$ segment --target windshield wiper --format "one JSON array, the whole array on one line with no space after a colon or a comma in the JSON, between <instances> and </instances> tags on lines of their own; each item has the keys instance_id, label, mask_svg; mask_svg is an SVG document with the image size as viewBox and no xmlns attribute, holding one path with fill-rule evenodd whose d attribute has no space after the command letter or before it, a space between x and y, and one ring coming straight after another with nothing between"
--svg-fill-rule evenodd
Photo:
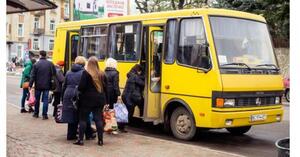
<instances>
[{"instance_id":1,"label":"windshield wiper","mask_svg":"<svg viewBox=\"0 0 300 157\"><path fill-rule=\"evenodd\" d=\"M239 62L236 62L232 63L222 64L221 66L235 65L238 66L243 66L247 67L248 70L252 70L251 69L247 64Z\"/></svg>"},{"instance_id":2,"label":"windshield wiper","mask_svg":"<svg viewBox=\"0 0 300 157\"><path fill-rule=\"evenodd\" d=\"M256 67L265 66L270 66L275 68L271 70L274 70L279 71L279 67L278 69L277 66L274 64L258 64L260 65L256 65Z\"/></svg>"}]
</instances>

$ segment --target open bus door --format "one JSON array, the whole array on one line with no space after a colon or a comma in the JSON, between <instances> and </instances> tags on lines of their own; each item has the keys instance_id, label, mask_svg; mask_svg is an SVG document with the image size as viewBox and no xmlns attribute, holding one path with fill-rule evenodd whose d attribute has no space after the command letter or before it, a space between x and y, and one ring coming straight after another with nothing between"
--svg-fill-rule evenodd
<instances>
[{"instance_id":1,"label":"open bus door","mask_svg":"<svg viewBox=\"0 0 300 157\"><path fill-rule=\"evenodd\" d=\"M161 113L161 79L160 81L161 75L161 61L162 57L163 37L163 29L162 27L154 26L150 26L148 27L147 28L147 39L148 37L147 44L147 49L148 51L146 59L146 70L145 74L146 78L145 93L145 98L144 117L144 121L153 121L155 124L155 121L160 119Z\"/></svg>"},{"instance_id":2,"label":"open bus door","mask_svg":"<svg viewBox=\"0 0 300 157\"><path fill-rule=\"evenodd\" d=\"M66 73L71 67L74 62L76 57L77 57L78 53L79 37L79 31L68 31L67 34L66 46L65 57L65 61L64 72Z\"/></svg>"}]
</instances>

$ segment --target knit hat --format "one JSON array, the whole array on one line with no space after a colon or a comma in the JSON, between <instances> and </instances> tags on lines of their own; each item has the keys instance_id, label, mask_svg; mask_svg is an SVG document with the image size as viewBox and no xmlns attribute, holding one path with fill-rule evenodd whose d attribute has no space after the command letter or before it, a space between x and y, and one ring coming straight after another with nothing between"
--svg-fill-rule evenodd
<instances>
[{"instance_id":1,"label":"knit hat","mask_svg":"<svg viewBox=\"0 0 300 157\"><path fill-rule=\"evenodd\" d=\"M64 61L58 61L56 64L60 66L64 66Z\"/></svg>"}]
</instances>

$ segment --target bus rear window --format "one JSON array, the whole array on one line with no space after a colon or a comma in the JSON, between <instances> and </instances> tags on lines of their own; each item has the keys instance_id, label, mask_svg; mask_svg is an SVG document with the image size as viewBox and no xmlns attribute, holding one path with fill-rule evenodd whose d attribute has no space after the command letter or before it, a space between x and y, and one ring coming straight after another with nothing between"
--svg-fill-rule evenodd
<instances>
[{"instance_id":1,"label":"bus rear window","mask_svg":"<svg viewBox=\"0 0 300 157\"><path fill-rule=\"evenodd\" d=\"M115 24L110 26L109 43L109 57L111 57L117 60L122 61L134 61L138 60L140 52L139 45L140 47L140 43L141 25L138 23L132 23L128 24Z\"/></svg>"}]
</instances>

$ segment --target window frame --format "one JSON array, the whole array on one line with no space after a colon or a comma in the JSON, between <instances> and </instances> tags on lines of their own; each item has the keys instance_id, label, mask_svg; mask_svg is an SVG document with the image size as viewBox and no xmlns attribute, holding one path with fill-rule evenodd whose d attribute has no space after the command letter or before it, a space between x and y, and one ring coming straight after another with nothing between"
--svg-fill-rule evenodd
<instances>
[{"instance_id":1,"label":"window frame","mask_svg":"<svg viewBox=\"0 0 300 157\"><path fill-rule=\"evenodd\" d=\"M183 20L190 19L201 19L202 21L203 26L204 30L204 34L206 41L206 43L208 43L208 45L211 45L208 42L208 38L207 31L205 25L204 17L202 14L201 16L189 17L180 18L178 24L177 38L176 45L176 61L177 65L180 65L181 66L190 68L199 70L199 69L204 71L206 73L210 71L213 67L212 57L211 53L210 46L209 46L208 47L208 52L209 56L208 56L210 60L211 64L209 69L201 68L203 67L198 67L186 64L180 63L177 58L178 52L177 54L180 40L180 38L181 24Z\"/></svg>"},{"instance_id":2,"label":"window frame","mask_svg":"<svg viewBox=\"0 0 300 157\"><path fill-rule=\"evenodd\" d=\"M40 27L40 18L36 16L34 16L34 24L34 29L39 29ZM35 20L38 19L37 21ZM36 26L37 24L37 27L35 27Z\"/></svg>"},{"instance_id":3,"label":"window frame","mask_svg":"<svg viewBox=\"0 0 300 157\"><path fill-rule=\"evenodd\" d=\"M24 37L24 23L18 23L18 30L17 28L18 32L17 35L18 33L18 37ZM22 25L21 30L21 36L19 33L19 25Z\"/></svg>"},{"instance_id":4,"label":"window frame","mask_svg":"<svg viewBox=\"0 0 300 157\"><path fill-rule=\"evenodd\" d=\"M49 51L53 51L54 47L54 39L49 39L49 44L48 45ZM52 49L50 49L50 45L52 44Z\"/></svg>"},{"instance_id":5,"label":"window frame","mask_svg":"<svg viewBox=\"0 0 300 157\"><path fill-rule=\"evenodd\" d=\"M79 38L78 45L79 43L78 50L79 48L78 53L84 55L82 56L87 57L87 53L84 53L83 51L83 47L81 43L82 43L83 38L94 37L101 37L101 35L90 35L84 36L83 33L83 29L88 28L103 27L103 26L107 28L108 29L106 34L107 38L106 41L106 45L107 45L105 49L105 55L104 59L96 58L100 61L104 61L108 56L109 39L109 24L96 24L94 25L87 25L81 26L78 34L79 36Z\"/></svg>"},{"instance_id":6,"label":"window frame","mask_svg":"<svg viewBox=\"0 0 300 157\"><path fill-rule=\"evenodd\" d=\"M167 20L166 25L166 29L164 31L164 37L163 42L164 40L163 51L163 63L165 64L169 64L171 65L175 63L176 62L177 50L177 42L178 38L179 24L179 20L176 18L171 18ZM170 62L166 62L165 54L167 53L166 48L167 44L168 44L167 42L168 38L167 40L167 35L169 27L168 26L168 22L172 20L175 20L176 22L175 38L174 49L175 53L174 51L175 55L174 54L173 58L172 62L168 63Z\"/></svg>"},{"instance_id":7,"label":"window frame","mask_svg":"<svg viewBox=\"0 0 300 157\"><path fill-rule=\"evenodd\" d=\"M138 46L139 44L138 50L137 48L138 55L135 60L119 60L115 59L119 62L128 63L139 63L141 58L141 54L142 46L144 46L140 44L142 44L143 32L143 26L142 21L132 21L128 22L123 22L111 23L107 26L109 27L108 34L108 38L107 43L108 41L107 53L107 57L109 56L110 50L110 46L111 48L110 42L109 42L111 38L110 39L111 27L113 25L117 25L122 24L120 25L133 24L138 24L140 28L140 31L138 32L140 36L138 41L139 42Z\"/></svg>"},{"instance_id":8,"label":"window frame","mask_svg":"<svg viewBox=\"0 0 300 157\"><path fill-rule=\"evenodd\" d=\"M56 31L55 30L55 20L50 20L50 25L49 30L52 32ZM51 29L51 26L53 26L53 29Z\"/></svg>"},{"instance_id":9,"label":"window frame","mask_svg":"<svg viewBox=\"0 0 300 157\"><path fill-rule=\"evenodd\" d=\"M32 49L38 51L39 49L40 47L39 40L38 38L34 38L32 40ZM35 42L37 42L37 47L38 49L36 49L34 48ZM34 40L36 39L37 41Z\"/></svg>"}]
</instances>

